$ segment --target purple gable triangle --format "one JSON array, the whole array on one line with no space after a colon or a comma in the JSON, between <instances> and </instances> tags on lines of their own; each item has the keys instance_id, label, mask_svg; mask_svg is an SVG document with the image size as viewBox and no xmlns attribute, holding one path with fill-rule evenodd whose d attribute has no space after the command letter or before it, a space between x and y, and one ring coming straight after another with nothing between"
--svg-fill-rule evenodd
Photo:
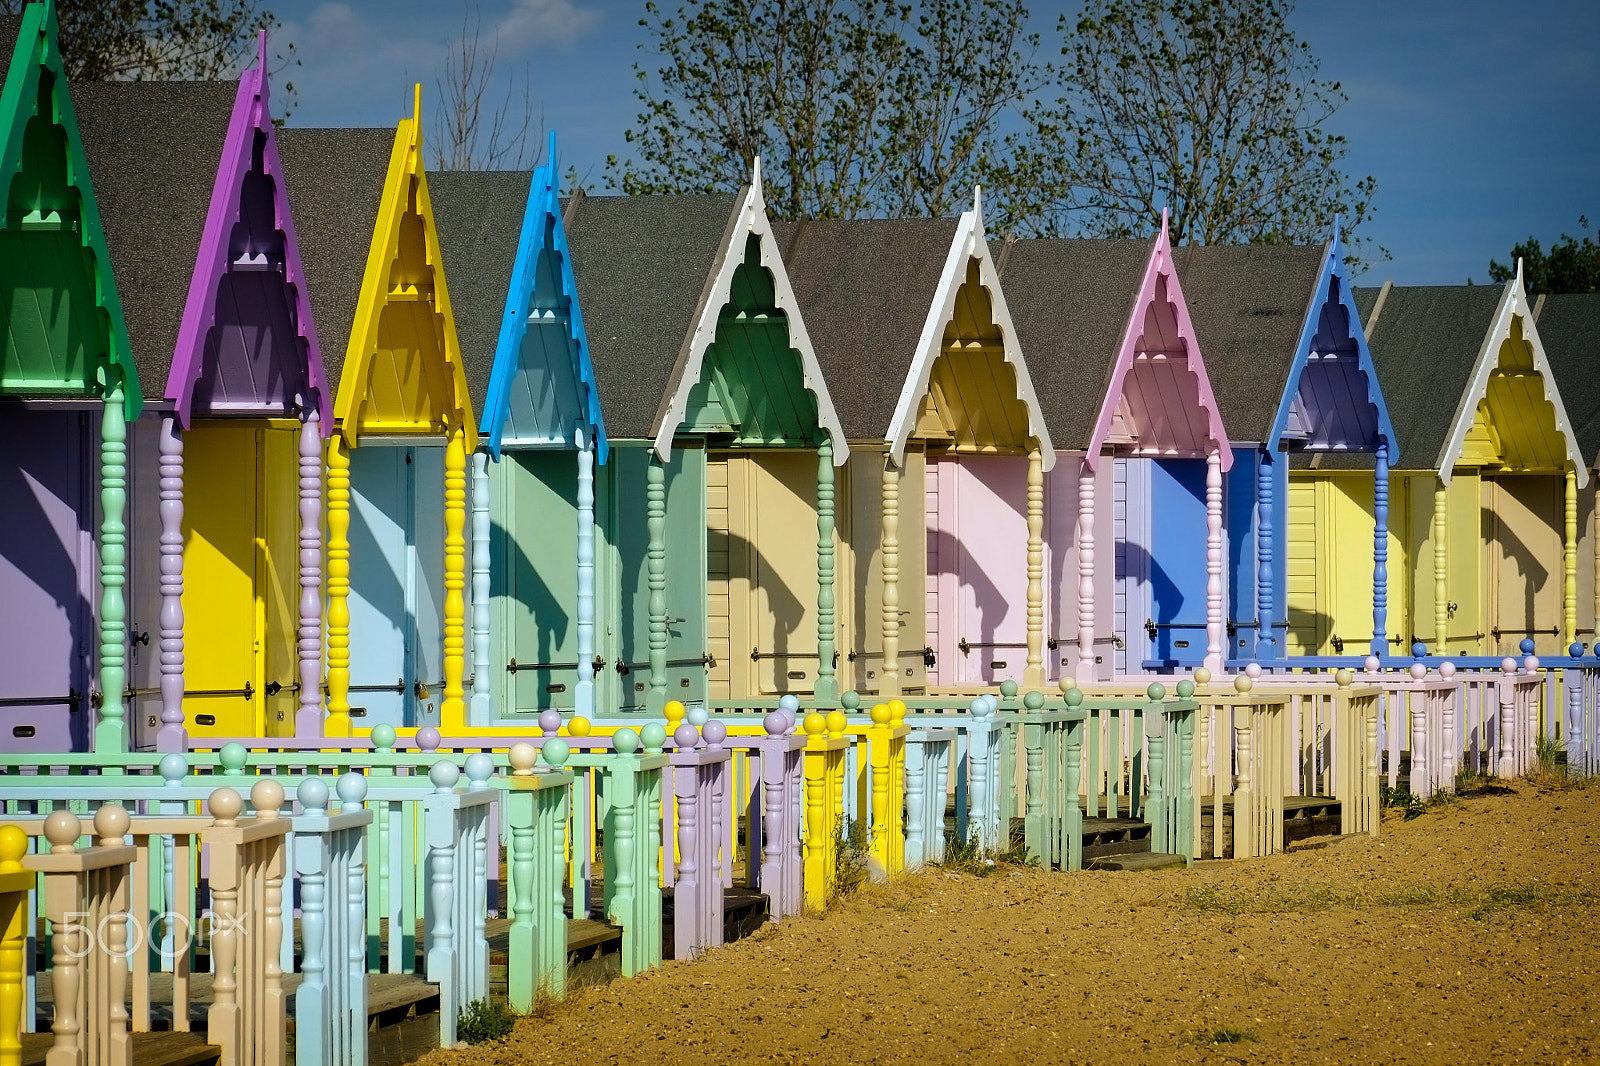
<instances>
[{"instance_id":1,"label":"purple gable triangle","mask_svg":"<svg viewBox=\"0 0 1600 1066\"><path fill-rule=\"evenodd\" d=\"M327 385L282 175L270 111L265 34L261 34L257 66L241 75L165 389L186 428L197 409L201 414L286 415L316 405L324 437L332 430L331 392Z\"/></svg>"}]
</instances>

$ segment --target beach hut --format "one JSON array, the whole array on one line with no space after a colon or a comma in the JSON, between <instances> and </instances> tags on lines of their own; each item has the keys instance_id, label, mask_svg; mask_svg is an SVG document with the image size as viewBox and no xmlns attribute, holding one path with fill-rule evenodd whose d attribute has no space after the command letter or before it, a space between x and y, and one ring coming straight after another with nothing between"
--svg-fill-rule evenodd
<instances>
[{"instance_id":1,"label":"beach hut","mask_svg":"<svg viewBox=\"0 0 1600 1066\"><path fill-rule=\"evenodd\" d=\"M1384 287L1356 291L1378 372L1395 404L1395 426L1405 463L1403 503L1391 492L1391 526L1405 529L1411 587L1411 635L1440 655L1516 655L1523 638L1533 638L1537 654L1556 654L1575 638L1577 627L1577 499L1589 476L1531 312L1520 271L1502 287ZM1356 624L1336 617L1329 624L1342 633ZM1396 520L1397 503L1406 508L1403 527Z\"/></svg>"},{"instance_id":2,"label":"beach hut","mask_svg":"<svg viewBox=\"0 0 1600 1066\"><path fill-rule=\"evenodd\" d=\"M269 100L263 37L256 66L229 82L140 82L82 85L80 115L91 172L102 175L102 199L112 263L125 289L130 341L152 408L135 426L131 476L134 549L130 554L130 710L136 744L181 751L184 736L286 736L320 726L322 698L321 568L322 426L332 426L331 409L277 152Z\"/></svg>"},{"instance_id":3,"label":"beach hut","mask_svg":"<svg viewBox=\"0 0 1600 1066\"><path fill-rule=\"evenodd\" d=\"M1177 250L1177 261L1195 328L1210 357L1211 378L1233 446L1234 464L1226 483L1229 658L1273 660L1290 653L1362 655L1404 650L1388 624L1390 585L1398 603L1404 583L1397 567L1391 583L1389 552L1400 553L1389 527L1389 467L1399 455L1392 425L1346 275L1343 246L1337 231L1325 246L1192 246Z\"/></svg>"},{"instance_id":4,"label":"beach hut","mask_svg":"<svg viewBox=\"0 0 1600 1066\"><path fill-rule=\"evenodd\" d=\"M544 163L531 174L524 172L436 174L433 191L445 260L458 283L452 288L457 325L472 391L480 407L481 446L473 457L472 520L472 725L532 715L549 708L591 716L596 709L597 609L596 473L609 452L563 223L554 135Z\"/></svg>"},{"instance_id":5,"label":"beach hut","mask_svg":"<svg viewBox=\"0 0 1600 1066\"><path fill-rule=\"evenodd\" d=\"M0 736L8 750L122 750L127 742L123 713L127 628L124 586L127 574L127 426L140 412L142 396L96 200L57 43L55 5L29 4L18 19L0 19L0 52L10 57L0 98L0 184L8 190L0 248L0 497L6 518L0 525L0 593L7 605L0 620Z\"/></svg>"},{"instance_id":6,"label":"beach hut","mask_svg":"<svg viewBox=\"0 0 1600 1066\"><path fill-rule=\"evenodd\" d=\"M1050 482L1051 596L1059 612L1056 662L1064 676L1101 677L1159 663L1204 662L1217 670L1225 656L1224 477L1232 464L1232 452L1187 307L1165 217L1153 241L1020 240L999 255L1020 342L1030 356L1056 444L1073 457Z\"/></svg>"},{"instance_id":7,"label":"beach hut","mask_svg":"<svg viewBox=\"0 0 1600 1066\"><path fill-rule=\"evenodd\" d=\"M423 160L419 86L409 115L392 136L378 130L280 130L279 143L289 194L295 204L307 281L330 380L337 380L327 455L327 550L326 621L328 706L325 727L330 737L377 725L458 727L464 724L467 467L477 433L447 289Z\"/></svg>"},{"instance_id":8,"label":"beach hut","mask_svg":"<svg viewBox=\"0 0 1600 1066\"><path fill-rule=\"evenodd\" d=\"M568 205L564 218L609 444L603 519L615 624L600 654L613 663L619 707L659 713L667 699L746 698L796 691L837 698L836 509L834 467L846 459L846 445L796 304L763 201L758 166L750 184L733 196L583 197Z\"/></svg>"}]
</instances>

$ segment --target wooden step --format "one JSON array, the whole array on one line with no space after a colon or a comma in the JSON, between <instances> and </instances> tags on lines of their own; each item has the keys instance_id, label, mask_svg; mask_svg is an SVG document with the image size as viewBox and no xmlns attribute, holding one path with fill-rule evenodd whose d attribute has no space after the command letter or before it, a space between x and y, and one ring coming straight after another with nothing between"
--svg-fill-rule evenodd
<instances>
[{"instance_id":1,"label":"wooden step","mask_svg":"<svg viewBox=\"0 0 1600 1066\"><path fill-rule=\"evenodd\" d=\"M1148 823L1137 819L1124 817L1116 818L1084 817L1083 822L1083 858L1086 868L1092 859L1151 852L1151 828Z\"/></svg>"},{"instance_id":2,"label":"wooden step","mask_svg":"<svg viewBox=\"0 0 1600 1066\"><path fill-rule=\"evenodd\" d=\"M1337 798L1291 796L1284 799L1284 832L1280 847L1287 850L1291 844L1308 839L1325 837L1338 834L1341 828L1341 803ZM1212 797L1202 797L1200 859L1233 858L1233 796L1222 797L1223 818L1221 855L1214 854L1214 807Z\"/></svg>"},{"instance_id":3,"label":"wooden step","mask_svg":"<svg viewBox=\"0 0 1600 1066\"><path fill-rule=\"evenodd\" d=\"M1084 868L1088 870L1109 871L1142 871L1184 867L1188 864L1183 856L1174 854L1145 852L1120 855L1109 855L1085 860Z\"/></svg>"},{"instance_id":4,"label":"wooden step","mask_svg":"<svg viewBox=\"0 0 1600 1066\"><path fill-rule=\"evenodd\" d=\"M201 1034L184 1032L131 1033L132 1061L139 1066L209 1066L219 1061L220 1049L207 1043ZM51 1033L23 1033L21 1037L21 1066L43 1066L54 1038Z\"/></svg>"}]
</instances>

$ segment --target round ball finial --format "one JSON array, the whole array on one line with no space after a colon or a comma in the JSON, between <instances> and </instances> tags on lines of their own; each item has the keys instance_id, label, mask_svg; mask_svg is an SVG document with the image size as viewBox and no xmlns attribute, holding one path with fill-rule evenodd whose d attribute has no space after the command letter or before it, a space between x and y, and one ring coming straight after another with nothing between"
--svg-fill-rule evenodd
<instances>
[{"instance_id":1,"label":"round ball finial","mask_svg":"<svg viewBox=\"0 0 1600 1066\"><path fill-rule=\"evenodd\" d=\"M525 776L531 773L538 760L538 749L533 745L525 741L521 741L511 745L508 754L508 760L514 776Z\"/></svg>"},{"instance_id":2,"label":"round ball finial","mask_svg":"<svg viewBox=\"0 0 1600 1066\"><path fill-rule=\"evenodd\" d=\"M794 714L798 713L800 706L799 698L791 694L786 694L781 697L779 701L779 708ZM857 698L859 705L859 695Z\"/></svg>"},{"instance_id":3,"label":"round ball finial","mask_svg":"<svg viewBox=\"0 0 1600 1066\"><path fill-rule=\"evenodd\" d=\"M1197 685L1204 686L1208 684L1212 679L1212 673L1207 667L1199 667L1194 670L1192 675L1193 679Z\"/></svg>"},{"instance_id":4,"label":"round ball finial","mask_svg":"<svg viewBox=\"0 0 1600 1066\"><path fill-rule=\"evenodd\" d=\"M659 723L651 722L641 727L639 731L640 740L646 752L653 753L660 753L665 745L667 738L667 732L664 726Z\"/></svg>"},{"instance_id":5,"label":"round ball finial","mask_svg":"<svg viewBox=\"0 0 1600 1066\"><path fill-rule=\"evenodd\" d=\"M873 705L869 712L869 716L874 725L886 725L891 721L891 715L887 703L878 703Z\"/></svg>"},{"instance_id":6,"label":"round ball finial","mask_svg":"<svg viewBox=\"0 0 1600 1066\"><path fill-rule=\"evenodd\" d=\"M1380 672L1381 667L1381 660L1376 654L1370 654L1363 660L1363 668L1368 674Z\"/></svg>"},{"instance_id":7,"label":"round ball finial","mask_svg":"<svg viewBox=\"0 0 1600 1066\"><path fill-rule=\"evenodd\" d=\"M229 775L239 775L248 759L248 753L242 744L231 742L221 748L218 757L224 772Z\"/></svg>"},{"instance_id":8,"label":"round ball finial","mask_svg":"<svg viewBox=\"0 0 1600 1066\"><path fill-rule=\"evenodd\" d=\"M1045 698L1043 694L1036 690L1030 690L1023 696L1023 704L1025 708L1031 711L1036 711L1041 709L1045 702Z\"/></svg>"},{"instance_id":9,"label":"round ball finial","mask_svg":"<svg viewBox=\"0 0 1600 1066\"><path fill-rule=\"evenodd\" d=\"M709 713L704 706L697 705L688 708L686 715L686 721L697 729L703 727L709 720Z\"/></svg>"},{"instance_id":10,"label":"round ball finial","mask_svg":"<svg viewBox=\"0 0 1600 1066\"><path fill-rule=\"evenodd\" d=\"M1074 687L1064 693L1063 698L1066 705L1073 708L1077 708L1083 703L1085 696L1081 689Z\"/></svg>"},{"instance_id":11,"label":"round ball finial","mask_svg":"<svg viewBox=\"0 0 1600 1066\"><path fill-rule=\"evenodd\" d=\"M1454 663L1448 660L1441 663L1438 670L1440 677L1447 680L1453 678L1456 673L1456 667Z\"/></svg>"},{"instance_id":12,"label":"round ball finial","mask_svg":"<svg viewBox=\"0 0 1600 1066\"><path fill-rule=\"evenodd\" d=\"M968 708L969 712L973 717L980 718L986 717L991 713L988 702L984 697L980 696L971 701Z\"/></svg>"},{"instance_id":13,"label":"round ball finial","mask_svg":"<svg viewBox=\"0 0 1600 1066\"><path fill-rule=\"evenodd\" d=\"M640 747L640 735L633 729L629 727L623 727L616 730L612 738L612 747L617 753L627 755L635 753Z\"/></svg>"},{"instance_id":14,"label":"round ball finial","mask_svg":"<svg viewBox=\"0 0 1600 1066\"><path fill-rule=\"evenodd\" d=\"M12 825L0 826L0 873L9 873L21 870L21 859L28 851L28 837L19 827Z\"/></svg>"},{"instance_id":15,"label":"round ball finial","mask_svg":"<svg viewBox=\"0 0 1600 1066\"><path fill-rule=\"evenodd\" d=\"M1353 671L1347 668L1341 668L1335 672L1335 681L1338 686L1343 687L1348 687L1353 683L1355 675Z\"/></svg>"},{"instance_id":16,"label":"round ball finial","mask_svg":"<svg viewBox=\"0 0 1600 1066\"><path fill-rule=\"evenodd\" d=\"M675 700L669 700L664 704L663 714L667 722L671 725L683 719L686 713L685 705L681 701Z\"/></svg>"},{"instance_id":17,"label":"round ball finial","mask_svg":"<svg viewBox=\"0 0 1600 1066\"><path fill-rule=\"evenodd\" d=\"M1528 654L1523 661L1523 667L1526 672L1531 674L1537 672L1540 666L1540 660L1536 655Z\"/></svg>"},{"instance_id":18,"label":"round ball finial","mask_svg":"<svg viewBox=\"0 0 1600 1066\"><path fill-rule=\"evenodd\" d=\"M1568 656L1574 658L1580 658L1584 653L1584 645L1580 642L1573 642L1568 649Z\"/></svg>"},{"instance_id":19,"label":"round ball finial","mask_svg":"<svg viewBox=\"0 0 1600 1066\"><path fill-rule=\"evenodd\" d=\"M173 785L180 783L187 773L188 767L187 761L183 754L174 752L163 756L158 765L158 772L166 784Z\"/></svg>"},{"instance_id":20,"label":"round ball finial","mask_svg":"<svg viewBox=\"0 0 1600 1066\"><path fill-rule=\"evenodd\" d=\"M542 732L547 736L555 735L560 730L562 723L562 718L559 711L552 709L546 709L537 716L537 722Z\"/></svg>"},{"instance_id":21,"label":"round ball finial","mask_svg":"<svg viewBox=\"0 0 1600 1066\"><path fill-rule=\"evenodd\" d=\"M1531 638L1524 637L1519 643L1519 649L1525 655L1532 654L1535 650L1535 641Z\"/></svg>"},{"instance_id":22,"label":"round ball finial","mask_svg":"<svg viewBox=\"0 0 1600 1066\"><path fill-rule=\"evenodd\" d=\"M556 767L563 766L570 756L571 749L566 741L557 737L547 739L541 748L541 755L547 766Z\"/></svg>"},{"instance_id":23,"label":"round ball finial","mask_svg":"<svg viewBox=\"0 0 1600 1066\"><path fill-rule=\"evenodd\" d=\"M1502 658L1501 665L1502 672L1507 674L1514 673L1517 668L1516 660L1509 656Z\"/></svg>"},{"instance_id":24,"label":"round ball finial","mask_svg":"<svg viewBox=\"0 0 1600 1066\"><path fill-rule=\"evenodd\" d=\"M587 717L575 716L567 724L567 729L570 736L581 738L591 736L593 728L592 723Z\"/></svg>"},{"instance_id":25,"label":"round ball finial","mask_svg":"<svg viewBox=\"0 0 1600 1066\"><path fill-rule=\"evenodd\" d=\"M765 733L770 736L780 736L786 733L790 725L788 717L781 711L775 710L764 716L762 723Z\"/></svg>"},{"instance_id":26,"label":"round ball finial","mask_svg":"<svg viewBox=\"0 0 1600 1066\"><path fill-rule=\"evenodd\" d=\"M98 843L103 846L123 844L131 823L130 815L120 804L103 804L94 815L93 824Z\"/></svg>"},{"instance_id":27,"label":"round ball finial","mask_svg":"<svg viewBox=\"0 0 1600 1066\"><path fill-rule=\"evenodd\" d=\"M854 712L859 709L861 702L861 695L855 690L851 689L843 693L840 698L841 705L849 712Z\"/></svg>"},{"instance_id":28,"label":"round ball finial","mask_svg":"<svg viewBox=\"0 0 1600 1066\"><path fill-rule=\"evenodd\" d=\"M897 725L903 723L907 713L908 709L903 700L897 698L889 701L888 705L890 713L890 723Z\"/></svg>"},{"instance_id":29,"label":"round ball finial","mask_svg":"<svg viewBox=\"0 0 1600 1066\"><path fill-rule=\"evenodd\" d=\"M1427 668L1425 664L1418 662L1410 665L1408 672L1409 676L1416 680L1421 680L1427 675Z\"/></svg>"},{"instance_id":30,"label":"round ball finial","mask_svg":"<svg viewBox=\"0 0 1600 1066\"><path fill-rule=\"evenodd\" d=\"M1235 677L1234 682L1234 686L1237 692L1241 694L1245 694L1250 692L1254 685L1254 680L1247 675L1242 674Z\"/></svg>"},{"instance_id":31,"label":"round ball finial","mask_svg":"<svg viewBox=\"0 0 1600 1066\"><path fill-rule=\"evenodd\" d=\"M345 810L359 810L367 796L368 784L364 775L353 770L340 775L336 781L335 790Z\"/></svg>"},{"instance_id":32,"label":"round ball finial","mask_svg":"<svg viewBox=\"0 0 1600 1066\"><path fill-rule=\"evenodd\" d=\"M708 746L715 748L720 747L727 738L728 732L726 725L721 720L711 719L704 724L700 730L702 738Z\"/></svg>"},{"instance_id":33,"label":"round ball finial","mask_svg":"<svg viewBox=\"0 0 1600 1066\"><path fill-rule=\"evenodd\" d=\"M66 810L56 810L47 816L44 825L44 835L51 845L51 852L69 852L75 850L77 841L82 834L81 822L77 816Z\"/></svg>"},{"instance_id":34,"label":"round ball finial","mask_svg":"<svg viewBox=\"0 0 1600 1066\"><path fill-rule=\"evenodd\" d=\"M1147 696L1149 700L1158 702L1164 699L1166 694L1165 686L1159 682L1152 682L1147 688Z\"/></svg>"},{"instance_id":35,"label":"round ball finial","mask_svg":"<svg viewBox=\"0 0 1600 1066\"><path fill-rule=\"evenodd\" d=\"M843 712L837 710L828 713L825 717L825 721L829 737L836 737L843 736L848 724L848 718Z\"/></svg>"},{"instance_id":36,"label":"round ball finial","mask_svg":"<svg viewBox=\"0 0 1600 1066\"><path fill-rule=\"evenodd\" d=\"M1018 685L1015 680L1008 678L1001 681L999 686L1001 694L1005 699L1011 699L1016 696L1018 689Z\"/></svg>"},{"instance_id":37,"label":"round ball finial","mask_svg":"<svg viewBox=\"0 0 1600 1066\"><path fill-rule=\"evenodd\" d=\"M1058 682L1058 690L1064 695L1069 691L1078 687L1075 677L1063 675Z\"/></svg>"},{"instance_id":38,"label":"round ball finial","mask_svg":"<svg viewBox=\"0 0 1600 1066\"><path fill-rule=\"evenodd\" d=\"M286 796L282 785L272 778L266 778L258 781L250 790L250 803L259 818L267 819L277 817Z\"/></svg>"},{"instance_id":39,"label":"round ball finial","mask_svg":"<svg viewBox=\"0 0 1600 1066\"><path fill-rule=\"evenodd\" d=\"M373 728L370 735L375 749L386 750L393 750L397 739L397 733L394 727L387 723L381 723Z\"/></svg>"},{"instance_id":40,"label":"round ball finial","mask_svg":"<svg viewBox=\"0 0 1600 1066\"><path fill-rule=\"evenodd\" d=\"M452 762L448 760L439 760L430 767L429 774L429 780L438 790L448 790L454 788L460 777L460 769Z\"/></svg>"},{"instance_id":41,"label":"round ball finial","mask_svg":"<svg viewBox=\"0 0 1600 1066\"><path fill-rule=\"evenodd\" d=\"M1424 642L1418 641L1411 646L1411 652L1414 657L1424 657L1427 653L1427 648Z\"/></svg>"},{"instance_id":42,"label":"round ball finial","mask_svg":"<svg viewBox=\"0 0 1600 1066\"><path fill-rule=\"evenodd\" d=\"M802 725L803 730L808 736L819 737L825 734L827 728L825 716L818 712L813 711L804 717Z\"/></svg>"},{"instance_id":43,"label":"round ball finial","mask_svg":"<svg viewBox=\"0 0 1600 1066\"><path fill-rule=\"evenodd\" d=\"M305 814L322 814L326 812L330 792L327 785L318 777L309 777L302 781L296 789L296 798Z\"/></svg>"},{"instance_id":44,"label":"round ball finial","mask_svg":"<svg viewBox=\"0 0 1600 1066\"><path fill-rule=\"evenodd\" d=\"M1177 698L1186 700L1191 698L1195 691L1195 683L1189 679L1182 679L1175 685Z\"/></svg>"},{"instance_id":45,"label":"round ball finial","mask_svg":"<svg viewBox=\"0 0 1600 1066\"><path fill-rule=\"evenodd\" d=\"M674 729L672 737L674 743L679 749L691 750L698 746L700 739L699 733L694 726L684 721Z\"/></svg>"},{"instance_id":46,"label":"round ball finial","mask_svg":"<svg viewBox=\"0 0 1600 1066\"><path fill-rule=\"evenodd\" d=\"M464 767L467 778L473 787L483 787L494 775L495 767L493 758L487 754L481 752L470 755L465 761Z\"/></svg>"},{"instance_id":47,"label":"round ball finial","mask_svg":"<svg viewBox=\"0 0 1600 1066\"><path fill-rule=\"evenodd\" d=\"M1262 668L1258 662L1252 662L1247 664L1244 670L1245 674L1254 680L1259 678L1262 673Z\"/></svg>"},{"instance_id":48,"label":"round ball finial","mask_svg":"<svg viewBox=\"0 0 1600 1066\"><path fill-rule=\"evenodd\" d=\"M419 729L416 734L415 739L419 749L424 752L437 752L442 744L442 735L436 727L426 726Z\"/></svg>"},{"instance_id":49,"label":"round ball finial","mask_svg":"<svg viewBox=\"0 0 1600 1066\"><path fill-rule=\"evenodd\" d=\"M244 804L237 792L230 788L220 788L213 791L207 799L207 811L213 819L221 823L233 823L243 809Z\"/></svg>"}]
</instances>

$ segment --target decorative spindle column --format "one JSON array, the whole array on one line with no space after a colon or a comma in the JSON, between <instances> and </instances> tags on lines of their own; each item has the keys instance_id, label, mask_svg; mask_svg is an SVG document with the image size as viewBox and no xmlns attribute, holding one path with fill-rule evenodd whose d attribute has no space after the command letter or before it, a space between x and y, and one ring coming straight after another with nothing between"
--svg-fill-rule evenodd
<instances>
[{"instance_id":1,"label":"decorative spindle column","mask_svg":"<svg viewBox=\"0 0 1600 1066\"><path fill-rule=\"evenodd\" d=\"M666 664L667 638L667 616L665 598L665 573L666 559L665 536L666 524L664 464L652 450L647 463L647 565L649 628L649 683L645 708L648 715L663 716L667 695Z\"/></svg>"},{"instance_id":2,"label":"decorative spindle column","mask_svg":"<svg viewBox=\"0 0 1600 1066\"><path fill-rule=\"evenodd\" d=\"M594 681L595 637L595 551L594 532L595 488L594 475L595 449L592 434L579 429L578 436L576 500L577 508L576 552L577 556L576 591L577 665L575 692L575 715L592 718L595 710Z\"/></svg>"},{"instance_id":3,"label":"decorative spindle column","mask_svg":"<svg viewBox=\"0 0 1600 1066\"><path fill-rule=\"evenodd\" d=\"M294 733L298 737L315 737L323 734L322 689L323 649L322 602L323 545L322 540L323 452L319 412L313 403L304 415L299 438L299 581L301 588L298 637L298 678L300 687Z\"/></svg>"},{"instance_id":4,"label":"decorative spindle column","mask_svg":"<svg viewBox=\"0 0 1600 1066\"><path fill-rule=\"evenodd\" d=\"M183 704L185 684L185 625L182 601L183 588L184 540L182 529L184 506L183 438L175 413L162 417L158 440L159 461L160 581L160 726L155 736L156 750L164 752L183 752L187 747Z\"/></svg>"},{"instance_id":5,"label":"decorative spindle column","mask_svg":"<svg viewBox=\"0 0 1600 1066\"><path fill-rule=\"evenodd\" d=\"M881 620L882 664L878 691L881 696L892 697L900 695L902 687L899 660L900 617L898 580L899 576L899 492L901 472L890 454L885 454L881 484Z\"/></svg>"},{"instance_id":6,"label":"decorative spindle column","mask_svg":"<svg viewBox=\"0 0 1600 1066\"><path fill-rule=\"evenodd\" d=\"M1096 620L1095 571L1096 566L1094 533L1096 496L1095 473L1085 458L1079 473L1078 484L1078 680L1092 680L1097 676L1094 647Z\"/></svg>"},{"instance_id":7,"label":"decorative spindle column","mask_svg":"<svg viewBox=\"0 0 1600 1066\"><path fill-rule=\"evenodd\" d=\"M444 567L443 654L444 696L440 709L440 724L445 730L458 729L465 725L464 681L465 671L465 598L466 452L465 427L459 425L450 433L445 450L444 473Z\"/></svg>"},{"instance_id":8,"label":"decorative spindle column","mask_svg":"<svg viewBox=\"0 0 1600 1066\"><path fill-rule=\"evenodd\" d=\"M1442 480L1435 486L1433 515L1434 563L1434 620L1435 640L1434 655L1446 655L1447 629L1449 616L1447 582L1447 556L1446 545L1448 528L1447 509L1447 488Z\"/></svg>"},{"instance_id":9,"label":"decorative spindle column","mask_svg":"<svg viewBox=\"0 0 1600 1066\"><path fill-rule=\"evenodd\" d=\"M341 432L336 431L329 440L328 452L327 639L327 663L328 713L324 728L325 737L346 737L351 735L349 694L350 674L350 617L348 601L350 589L350 446Z\"/></svg>"},{"instance_id":10,"label":"decorative spindle column","mask_svg":"<svg viewBox=\"0 0 1600 1066\"><path fill-rule=\"evenodd\" d=\"M1044 651L1043 530L1043 477L1042 452L1036 443L1028 453L1026 518L1027 526L1027 662L1022 681L1025 688L1042 690L1045 686Z\"/></svg>"},{"instance_id":11,"label":"decorative spindle column","mask_svg":"<svg viewBox=\"0 0 1600 1066\"><path fill-rule=\"evenodd\" d=\"M126 426L123 387L119 380L104 395L101 437L101 502L100 575L101 581L99 678L102 701L94 734L95 753L120 753L128 750L124 718L126 611L124 589L127 571L125 511L127 476Z\"/></svg>"},{"instance_id":12,"label":"decorative spindle column","mask_svg":"<svg viewBox=\"0 0 1600 1066\"><path fill-rule=\"evenodd\" d=\"M1206 456L1207 589L1207 653L1204 665L1215 674L1220 673L1223 661L1224 617L1222 574L1223 557L1222 534L1222 477L1220 453L1214 451Z\"/></svg>"},{"instance_id":13,"label":"decorative spindle column","mask_svg":"<svg viewBox=\"0 0 1600 1066\"><path fill-rule=\"evenodd\" d=\"M1389 485L1390 477L1388 444L1383 440L1376 449L1374 484L1373 600L1373 635L1370 654L1382 657L1388 654L1387 623L1387 580Z\"/></svg>"},{"instance_id":14,"label":"decorative spindle column","mask_svg":"<svg viewBox=\"0 0 1600 1066\"><path fill-rule=\"evenodd\" d=\"M491 601L491 511L492 493L489 471L490 455L481 448L473 454L471 501L471 523L472 553L471 562L472 664L468 718L472 726L488 726L493 718L492 702L491 637L492 620Z\"/></svg>"},{"instance_id":15,"label":"decorative spindle column","mask_svg":"<svg viewBox=\"0 0 1600 1066\"><path fill-rule=\"evenodd\" d=\"M835 531L833 443L826 435L818 446L817 497L817 576L818 580L817 625L818 667L814 693L819 704L837 702L840 693L835 666L836 633L835 624L835 556L834 535Z\"/></svg>"},{"instance_id":16,"label":"decorative spindle column","mask_svg":"<svg viewBox=\"0 0 1600 1066\"><path fill-rule=\"evenodd\" d=\"M1578 540L1578 506L1576 472L1570 465L1565 474L1564 555L1564 649L1577 641L1577 562Z\"/></svg>"},{"instance_id":17,"label":"decorative spindle column","mask_svg":"<svg viewBox=\"0 0 1600 1066\"><path fill-rule=\"evenodd\" d=\"M1265 448L1258 453L1257 482L1257 525L1256 538L1257 560L1256 601L1256 657L1260 659L1276 659L1279 653L1272 623L1276 608L1274 600L1275 584L1274 569L1275 525L1274 521L1276 468L1273 454Z\"/></svg>"}]
</instances>

